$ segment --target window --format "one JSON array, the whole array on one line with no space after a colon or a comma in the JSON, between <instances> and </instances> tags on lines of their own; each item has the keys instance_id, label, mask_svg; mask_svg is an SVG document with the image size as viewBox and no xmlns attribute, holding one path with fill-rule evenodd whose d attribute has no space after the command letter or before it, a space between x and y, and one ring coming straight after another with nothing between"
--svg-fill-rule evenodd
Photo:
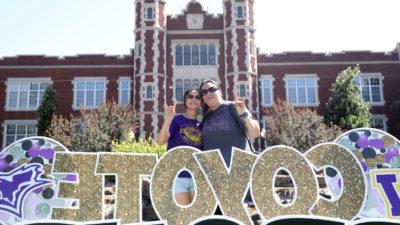
<instances>
[{"instance_id":1,"label":"window","mask_svg":"<svg viewBox=\"0 0 400 225\"><path fill-rule=\"evenodd\" d=\"M155 17L155 8L153 7L146 7L145 10L145 15L144 13L145 19L149 20L153 20Z\"/></svg>"},{"instance_id":2,"label":"window","mask_svg":"<svg viewBox=\"0 0 400 225\"><path fill-rule=\"evenodd\" d=\"M182 60L183 62L182 58L183 60L182 55L182 47L181 45L177 45L175 48L176 65L182 66L181 65L183 64Z\"/></svg>"},{"instance_id":3,"label":"window","mask_svg":"<svg viewBox=\"0 0 400 225\"><path fill-rule=\"evenodd\" d=\"M5 121L5 122L4 126L3 147L5 147L13 143L18 140L22 139L26 137L35 136L37 135L37 122L35 121L31 121L27 120L29 121Z\"/></svg>"},{"instance_id":4,"label":"window","mask_svg":"<svg viewBox=\"0 0 400 225\"><path fill-rule=\"evenodd\" d=\"M235 7L236 8L235 15L237 19L245 19L246 17L246 7L244 5L240 5Z\"/></svg>"},{"instance_id":5,"label":"window","mask_svg":"<svg viewBox=\"0 0 400 225\"><path fill-rule=\"evenodd\" d=\"M191 46L189 45L185 45L184 48L184 65L191 65Z\"/></svg>"},{"instance_id":6,"label":"window","mask_svg":"<svg viewBox=\"0 0 400 225\"><path fill-rule=\"evenodd\" d=\"M319 104L317 98L317 78L303 77L299 77L296 76L292 77L286 78L286 87L287 101L291 104L301 106L315 106Z\"/></svg>"},{"instance_id":7,"label":"window","mask_svg":"<svg viewBox=\"0 0 400 225\"><path fill-rule=\"evenodd\" d=\"M183 87L183 80L179 79L177 81L176 79L175 92L175 97L177 101L182 101L183 99L184 88Z\"/></svg>"},{"instance_id":8,"label":"window","mask_svg":"<svg viewBox=\"0 0 400 225\"><path fill-rule=\"evenodd\" d=\"M246 86L245 84L242 84L238 85L238 96L241 97L245 97L246 95Z\"/></svg>"},{"instance_id":9,"label":"window","mask_svg":"<svg viewBox=\"0 0 400 225\"><path fill-rule=\"evenodd\" d=\"M273 81L272 76L264 77L262 75L261 82L261 87L262 101L262 105L267 106L271 106L273 102L273 92L272 83Z\"/></svg>"},{"instance_id":10,"label":"window","mask_svg":"<svg viewBox=\"0 0 400 225\"><path fill-rule=\"evenodd\" d=\"M201 65L207 65L207 45L203 44L200 47L201 61Z\"/></svg>"},{"instance_id":11,"label":"window","mask_svg":"<svg viewBox=\"0 0 400 225\"><path fill-rule=\"evenodd\" d=\"M216 65L216 48L215 44L200 44L202 45L196 44L185 44L182 48L182 46L183 45L179 44L175 46L175 65L180 66L189 66L193 65L196 66L203 65L201 66L210 65Z\"/></svg>"},{"instance_id":12,"label":"window","mask_svg":"<svg viewBox=\"0 0 400 225\"><path fill-rule=\"evenodd\" d=\"M150 83L146 84L144 86L144 91L143 95L146 100L152 100L154 96L154 88L152 84Z\"/></svg>"},{"instance_id":13,"label":"window","mask_svg":"<svg viewBox=\"0 0 400 225\"><path fill-rule=\"evenodd\" d=\"M199 46L197 45L193 45L192 48L192 65L199 65Z\"/></svg>"},{"instance_id":14,"label":"window","mask_svg":"<svg viewBox=\"0 0 400 225\"><path fill-rule=\"evenodd\" d=\"M255 42L254 40L250 40L250 54L254 56L256 55L256 51Z\"/></svg>"},{"instance_id":15,"label":"window","mask_svg":"<svg viewBox=\"0 0 400 225\"><path fill-rule=\"evenodd\" d=\"M41 103L45 90L49 84L49 82L7 82L7 110L37 110Z\"/></svg>"},{"instance_id":16,"label":"window","mask_svg":"<svg viewBox=\"0 0 400 225\"><path fill-rule=\"evenodd\" d=\"M91 108L96 108L98 107L105 102L106 92L106 81L93 81L89 80L76 80L75 82L74 93L74 109L78 109L81 107L90 109Z\"/></svg>"},{"instance_id":17,"label":"window","mask_svg":"<svg viewBox=\"0 0 400 225\"><path fill-rule=\"evenodd\" d=\"M140 57L142 54L142 49L141 48L142 46L140 42L138 42L136 43L135 52L135 57Z\"/></svg>"},{"instance_id":18,"label":"window","mask_svg":"<svg viewBox=\"0 0 400 225\"><path fill-rule=\"evenodd\" d=\"M387 131L387 119L385 115L372 115L372 117L370 121L370 126L373 128L379 129L385 131Z\"/></svg>"},{"instance_id":19,"label":"window","mask_svg":"<svg viewBox=\"0 0 400 225\"><path fill-rule=\"evenodd\" d=\"M119 103L123 105L129 105L130 101L130 79L123 78L125 79L120 79L119 84Z\"/></svg>"},{"instance_id":20,"label":"window","mask_svg":"<svg viewBox=\"0 0 400 225\"><path fill-rule=\"evenodd\" d=\"M214 65L216 64L215 55L216 55L215 52L215 46L214 44L210 44L208 47L209 55L209 65Z\"/></svg>"},{"instance_id":21,"label":"window","mask_svg":"<svg viewBox=\"0 0 400 225\"><path fill-rule=\"evenodd\" d=\"M199 88L200 82L202 82L198 79L177 79L175 82L175 97L178 102L182 102L183 100L183 96L185 91L191 88Z\"/></svg>"},{"instance_id":22,"label":"window","mask_svg":"<svg viewBox=\"0 0 400 225\"><path fill-rule=\"evenodd\" d=\"M383 95L383 90L382 81L383 77L381 75L377 75L371 76L361 74L360 78L355 82L360 86L360 88L362 96L365 101L370 103L373 105L380 105L384 104Z\"/></svg>"}]
</instances>

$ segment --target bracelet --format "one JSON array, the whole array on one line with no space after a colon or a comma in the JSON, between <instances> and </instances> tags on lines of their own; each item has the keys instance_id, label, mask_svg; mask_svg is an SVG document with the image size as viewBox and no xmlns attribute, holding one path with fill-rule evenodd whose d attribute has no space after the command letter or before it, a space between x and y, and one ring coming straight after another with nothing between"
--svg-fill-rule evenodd
<instances>
[{"instance_id":1,"label":"bracelet","mask_svg":"<svg viewBox=\"0 0 400 225\"><path fill-rule=\"evenodd\" d=\"M249 116L249 114L246 110L246 112L240 115L239 114L239 119L244 120Z\"/></svg>"}]
</instances>

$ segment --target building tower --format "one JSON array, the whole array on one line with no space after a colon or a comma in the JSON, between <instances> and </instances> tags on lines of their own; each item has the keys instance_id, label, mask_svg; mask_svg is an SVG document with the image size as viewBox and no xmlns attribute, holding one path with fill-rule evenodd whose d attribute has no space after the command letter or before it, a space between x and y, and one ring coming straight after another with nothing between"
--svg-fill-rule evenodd
<instances>
[{"instance_id":1,"label":"building tower","mask_svg":"<svg viewBox=\"0 0 400 225\"><path fill-rule=\"evenodd\" d=\"M258 103L257 72L257 53L255 43L254 12L253 8L254 4L254 0L223 0L224 20L224 28L225 56L226 68L225 66L226 96L229 100L234 98L234 93L237 93L241 97L246 97L249 110L253 113L259 111Z\"/></svg>"},{"instance_id":2,"label":"building tower","mask_svg":"<svg viewBox=\"0 0 400 225\"><path fill-rule=\"evenodd\" d=\"M140 117L140 134L145 136L157 133L158 129L158 121L164 116L160 113L165 102L166 79L165 64L165 49L166 33L165 6L166 2L162 0L135 0L135 10L136 20L134 34L135 32L134 77L134 90L133 94L134 104L134 108L139 109Z\"/></svg>"}]
</instances>

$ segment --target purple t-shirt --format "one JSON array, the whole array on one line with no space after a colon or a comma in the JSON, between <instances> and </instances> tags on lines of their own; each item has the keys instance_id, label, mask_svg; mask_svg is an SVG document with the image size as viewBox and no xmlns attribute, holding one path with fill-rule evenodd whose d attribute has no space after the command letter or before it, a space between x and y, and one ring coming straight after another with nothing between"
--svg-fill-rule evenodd
<instances>
[{"instance_id":1,"label":"purple t-shirt","mask_svg":"<svg viewBox=\"0 0 400 225\"><path fill-rule=\"evenodd\" d=\"M176 115L170 125L169 130L170 136L167 145L167 150L171 149L178 146L189 146L197 148L201 150L202 148L201 136L202 130L202 125L199 121L192 119L187 118L183 115ZM192 177L188 171L182 171L179 175L179 177L188 178Z\"/></svg>"}]
</instances>

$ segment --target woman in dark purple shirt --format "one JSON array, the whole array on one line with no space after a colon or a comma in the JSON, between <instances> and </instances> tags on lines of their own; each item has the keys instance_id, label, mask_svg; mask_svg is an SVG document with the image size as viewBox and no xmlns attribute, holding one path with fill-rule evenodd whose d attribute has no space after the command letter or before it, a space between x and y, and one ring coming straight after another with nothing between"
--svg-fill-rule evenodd
<instances>
[{"instance_id":1,"label":"woman in dark purple shirt","mask_svg":"<svg viewBox=\"0 0 400 225\"><path fill-rule=\"evenodd\" d=\"M189 146L201 149L202 147L201 139L202 125L197 119L198 112L202 104L202 98L199 89L189 89L184 94L183 101L186 111L183 115L176 115L176 101L170 106L165 105L164 109L165 113L164 123L157 137L157 144L161 145L167 143L167 150L179 146ZM195 193L195 188L193 180L189 172L187 171L183 171L179 174L174 187L174 192L177 203L181 205L189 205L193 200Z\"/></svg>"}]
</instances>

